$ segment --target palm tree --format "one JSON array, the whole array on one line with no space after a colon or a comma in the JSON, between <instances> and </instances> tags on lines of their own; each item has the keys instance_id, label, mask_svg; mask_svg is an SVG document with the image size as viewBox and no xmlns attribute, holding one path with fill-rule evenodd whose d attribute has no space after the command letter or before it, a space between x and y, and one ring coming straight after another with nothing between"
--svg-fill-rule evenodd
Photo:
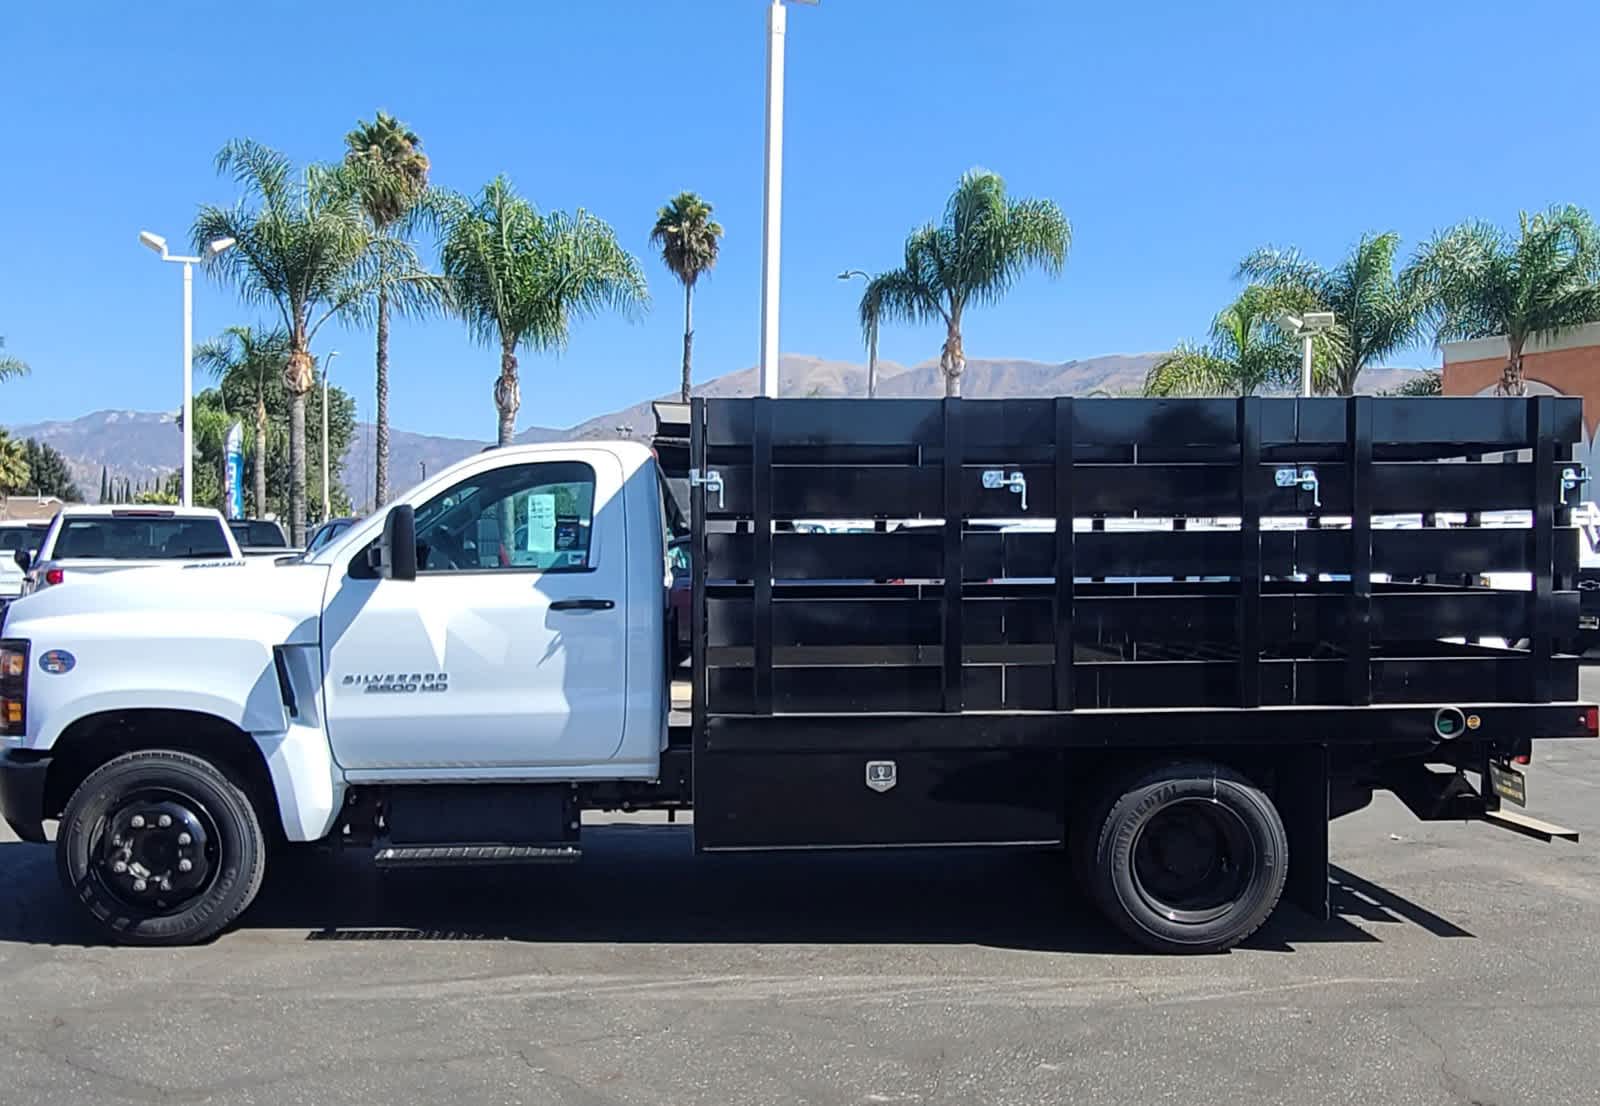
<instances>
[{"instance_id":1,"label":"palm tree","mask_svg":"<svg viewBox=\"0 0 1600 1106\"><path fill-rule=\"evenodd\" d=\"M231 326L221 335L195 348L193 355L194 363L218 381L225 391L237 391L249 396L254 410L254 430L252 446L254 513L259 516L267 511L268 400L282 382L289 349L287 336L281 329L258 331L246 326Z\"/></svg>"},{"instance_id":2,"label":"palm tree","mask_svg":"<svg viewBox=\"0 0 1600 1106\"><path fill-rule=\"evenodd\" d=\"M684 190L659 209L650 237L651 243L661 249L663 262L685 288L685 311L681 395L683 402L688 402L691 390L692 314L692 295L697 280L715 266L719 252L719 240L723 233L723 227L712 219L712 206L695 193Z\"/></svg>"},{"instance_id":3,"label":"palm tree","mask_svg":"<svg viewBox=\"0 0 1600 1106\"><path fill-rule=\"evenodd\" d=\"M1210 342L1203 346L1185 342L1155 363L1147 375L1143 393L1152 396L1193 395L1252 395L1261 390L1292 387L1299 379L1300 355L1294 342L1274 323L1282 302L1271 290L1252 284L1213 320Z\"/></svg>"},{"instance_id":4,"label":"palm tree","mask_svg":"<svg viewBox=\"0 0 1600 1106\"><path fill-rule=\"evenodd\" d=\"M1535 334L1553 335L1574 326L1600 319L1600 229L1587 211L1575 206L1555 206L1540 214L1519 213L1519 234L1514 237L1489 223L1468 221L1437 234L1421 246L1402 276L1403 285L1424 302L1424 318L1433 326L1436 342L1504 335L1508 344L1507 361L1497 391L1514 397L1526 393L1522 362L1525 343Z\"/></svg>"},{"instance_id":5,"label":"palm tree","mask_svg":"<svg viewBox=\"0 0 1600 1106\"><path fill-rule=\"evenodd\" d=\"M995 173L974 169L965 174L947 202L942 223L915 230L906 240L904 266L873 278L862 300L876 302L882 319L922 322L943 321L947 333L939 356L948 396L959 396L965 363L962 334L963 316L969 305L999 302L1025 271L1036 266L1053 275L1062 270L1072 237L1070 223L1053 200L1008 199L1003 180Z\"/></svg>"},{"instance_id":6,"label":"palm tree","mask_svg":"<svg viewBox=\"0 0 1600 1106\"><path fill-rule=\"evenodd\" d=\"M379 110L371 123L360 121L346 136L346 164L359 171L362 206L376 234L407 233L409 220L427 190L430 161L422 151L420 137L394 117ZM393 273L381 268L376 293L375 318L376 329L375 504L381 506L387 501L389 444L388 394L389 390L388 363L389 314L392 298L401 310L429 308L435 300L434 287L423 272Z\"/></svg>"},{"instance_id":7,"label":"palm tree","mask_svg":"<svg viewBox=\"0 0 1600 1106\"><path fill-rule=\"evenodd\" d=\"M304 544L306 517L305 399L316 378L311 343L322 326L335 315L360 317L371 303L383 273L421 268L410 245L393 237L374 234L365 217L359 187L361 175L346 167L311 164L298 174L283 154L246 138L228 143L217 156L217 171L230 174L246 194L234 207L201 206L192 233L197 245L219 237L234 237L237 246L217 256L210 265L237 288L245 302L276 307L288 342L283 381L290 398L290 519L293 543Z\"/></svg>"},{"instance_id":8,"label":"palm tree","mask_svg":"<svg viewBox=\"0 0 1600 1106\"><path fill-rule=\"evenodd\" d=\"M1336 328L1321 344L1327 360L1326 390L1353 396L1362 370L1413 344L1420 331L1420 305L1416 297L1400 287L1393 264L1399 247L1399 235L1388 232L1363 235L1345 259L1332 269L1324 269L1295 250L1264 247L1249 254L1240 264L1235 277L1258 281L1283 298L1286 311L1327 310L1335 312Z\"/></svg>"},{"instance_id":9,"label":"palm tree","mask_svg":"<svg viewBox=\"0 0 1600 1106\"><path fill-rule=\"evenodd\" d=\"M12 438L5 430L0 429L0 494L11 494L27 486L30 476L26 455L26 445L24 441Z\"/></svg>"},{"instance_id":10,"label":"palm tree","mask_svg":"<svg viewBox=\"0 0 1600 1106\"><path fill-rule=\"evenodd\" d=\"M558 349L568 343L571 321L608 309L631 312L648 304L646 283L638 260L621 247L609 225L580 209L574 216L558 211L543 216L502 177L496 177L474 199L452 194L438 197L433 207L441 232L441 263L452 304L476 338L500 346L500 371L493 393L499 417L498 445L511 444L520 403L517 349Z\"/></svg>"},{"instance_id":11,"label":"palm tree","mask_svg":"<svg viewBox=\"0 0 1600 1106\"><path fill-rule=\"evenodd\" d=\"M0 381L12 377L26 375L29 371L29 366L24 362L18 359L0 354ZM0 350L4 349L4 338L0 336Z\"/></svg>"}]
</instances>

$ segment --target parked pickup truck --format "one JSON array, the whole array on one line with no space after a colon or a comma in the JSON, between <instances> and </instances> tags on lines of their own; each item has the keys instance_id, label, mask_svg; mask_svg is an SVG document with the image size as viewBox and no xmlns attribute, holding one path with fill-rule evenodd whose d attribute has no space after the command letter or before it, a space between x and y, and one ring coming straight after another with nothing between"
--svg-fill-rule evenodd
<instances>
[{"instance_id":1,"label":"parked pickup truck","mask_svg":"<svg viewBox=\"0 0 1600 1106\"><path fill-rule=\"evenodd\" d=\"M247 557L263 557L291 555L299 551L290 547L287 537L279 523L271 519L229 519L226 524L242 554Z\"/></svg>"},{"instance_id":2,"label":"parked pickup truck","mask_svg":"<svg viewBox=\"0 0 1600 1106\"><path fill-rule=\"evenodd\" d=\"M22 594L26 574L16 559L16 553L26 553L30 559L38 551L49 525L42 521L0 521L0 608Z\"/></svg>"},{"instance_id":3,"label":"parked pickup truck","mask_svg":"<svg viewBox=\"0 0 1600 1106\"><path fill-rule=\"evenodd\" d=\"M488 450L441 472L303 559L138 570L24 597L0 626L0 812L24 841L45 842L50 820L67 895L113 940L159 946L204 941L249 907L277 842L321 842L393 867L576 861L585 809L692 810L698 851L940 847L1064 850L1089 898L1132 939L1157 951L1220 951L1246 938L1287 898L1317 918L1328 913L1328 823L1389 789L1422 820L1482 823L1547 840L1577 834L1521 813L1536 740L1597 736L1600 712L1577 697L1578 546L1570 528L1570 448L1582 432L1576 399L1225 399L1221 400L702 400L662 411L657 445L587 441ZM688 490L692 705L686 717L669 711L668 558L674 487ZM1374 516L1424 510L1530 510L1528 528L1373 526ZM821 518L940 520L937 525L841 533L796 531L788 522ZM1074 518L1234 519L1204 528L1078 528ZM1528 592L1476 587L1478 573L1530 572ZM1342 529L1266 527L1263 518L1348 516ZM1482 628L1513 626L1524 649L1472 645ZM968 520L1052 520L1049 528L968 530ZM1528 462L1474 465L1469 456L1528 449Z\"/></svg>"},{"instance_id":4,"label":"parked pickup truck","mask_svg":"<svg viewBox=\"0 0 1600 1106\"><path fill-rule=\"evenodd\" d=\"M238 559L243 556L221 513L213 509L160 506L70 506L56 515L35 556L15 560L25 573L24 594L109 573L150 566Z\"/></svg>"}]
</instances>

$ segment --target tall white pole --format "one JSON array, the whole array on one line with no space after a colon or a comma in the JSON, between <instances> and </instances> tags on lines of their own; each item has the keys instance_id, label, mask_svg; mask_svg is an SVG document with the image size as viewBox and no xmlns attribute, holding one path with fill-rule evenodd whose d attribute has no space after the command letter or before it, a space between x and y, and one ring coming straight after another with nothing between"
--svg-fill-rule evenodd
<instances>
[{"instance_id":1,"label":"tall white pole","mask_svg":"<svg viewBox=\"0 0 1600 1106\"><path fill-rule=\"evenodd\" d=\"M1307 331L1302 337L1301 396L1309 396L1313 395L1312 376L1313 352L1313 335Z\"/></svg>"},{"instance_id":2,"label":"tall white pole","mask_svg":"<svg viewBox=\"0 0 1600 1106\"><path fill-rule=\"evenodd\" d=\"M779 273L780 267L784 68L786 13L782 0L773 0L768 11L768 31L763 258L760 376L761 395L775 398L779 393Z\"/></svg>"},{"instance_id":3,"label":"tall white pole","mask_svg":"<svg viewBox=\"0 0 1600 1106\"><path fill-rule=\"evenodd\" d=\"M326 522L331 517L329 483L329 380L328 373L331 366L331 355L324 360L322 379L321 443L322 463L322 521Z\"/></svg>"},{"instance_id":4,"label":"tall white pole","mask_svg":"<svg viewBox=\"0 0 1600 1106\"><path fill-rule=\"evenodd\" d=\"M331 468L329 426L329 373L333 359L339 355L339 350L329 351L323 360L322 377L321 441L322 467L322 493L323 523L331 517L330 480Z\"/></svg>"},{"instance_id":5,"label":"tall white pole","mask_svg":"<svg viewBox=\"0 0 1600 1106\"><path fill-rule=\"evenodd\" d=\"M183 262L183 396L182 400L183 448L181 502L184 507L192 507L193 467L193 430L192 329L192 263Z\"/></svg>"}]
</instances>

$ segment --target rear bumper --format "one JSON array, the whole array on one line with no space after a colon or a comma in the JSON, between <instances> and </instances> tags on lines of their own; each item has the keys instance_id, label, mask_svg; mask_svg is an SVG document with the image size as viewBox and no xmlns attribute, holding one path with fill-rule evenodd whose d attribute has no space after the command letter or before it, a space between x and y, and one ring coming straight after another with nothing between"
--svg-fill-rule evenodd
<instances>
[{"instance_id":1,"label":"rear bumper","mask_svg":"<svg viewBox=\"0 0 1600 1106\"><path fill-rule=\"evenodd\" d=\"M47 840L43 828L45 783L50 761L50 756L22 750L8 750L0 755L0 815L22 841L42 843Z\"/></svg>"}]
</instances>

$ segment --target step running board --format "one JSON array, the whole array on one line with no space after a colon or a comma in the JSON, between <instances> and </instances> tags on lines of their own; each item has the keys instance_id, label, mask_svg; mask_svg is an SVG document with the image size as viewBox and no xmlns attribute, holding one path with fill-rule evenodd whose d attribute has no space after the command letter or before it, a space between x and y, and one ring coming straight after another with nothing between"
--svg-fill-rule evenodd
<instances>
[{"instance_id":1,"label":"step running board","mask_svg":"<svg viewBox=\"0 0 1600 1106\"><path fill-rule=\"evenodd\" d=\"M527 845L493 844L489 845L421 845L380 847L375 854L375 864L388 868L416 868L575 862L581 858L581 848L578 844Z\"/></svg>"},{"instance_id":2,"label":"step running board","mask_svg":"<svg viewBox=\"0 0 1600 1106\"><path fill-rule=\"evenodd\" d=\"M1579 832L1511 810L1502 809L1483 812L1480 816L1482 820L1492 825L1547 842L1557 839L1575 842L1579 841Z\"/></svg>"}]
</instances>

